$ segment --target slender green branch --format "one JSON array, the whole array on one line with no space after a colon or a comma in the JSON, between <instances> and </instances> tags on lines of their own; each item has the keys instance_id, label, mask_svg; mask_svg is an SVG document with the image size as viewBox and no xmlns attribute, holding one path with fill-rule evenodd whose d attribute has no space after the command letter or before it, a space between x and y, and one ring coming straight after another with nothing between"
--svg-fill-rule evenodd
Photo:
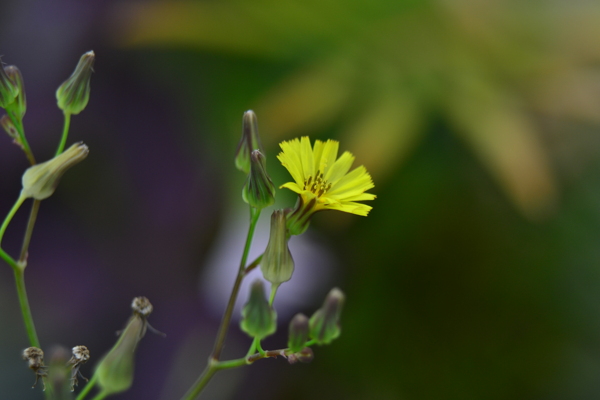
<instances>
[{"instance_id":1,"label":"slender green branch","mask_svg":"<svg viewBox=\"0 0 600 400\"><path fill-rule=\"evenodd\" d=\"M14 269L15 280L20 307L29 341L31 346L40 348L40 346L29 304L26 291L24 277L24 268L19 267Z\"/></svg>"},{"instance_id":2,"label":"slender green branch","mask_svg":"<svg viewBox=\"0 0 600 400\"><path fill-rule=\"evenodd\" d=\"M26 197L21 194L9 212L9 213L5 219L0 227L0 244L1 246L2 239L7 228L10 222L26 198Z\"/></svg>"},{"instance_id":3,"label":"slender green branch","mask_svg":"<svg viewBox=\"0 0 600 400\"><path fill-rule=\"evenodd\" d=\"M273 284L271 285L271 289L269 301L269 305L272 307L279 285L280 287L280 282L279 284Z\"/></svg>"},{"instance_id":4,"label":"slender green branch","mask_svg":"<svg viewBox=\"0 0 600 400\"><path fill-rule=\"evenodd\" d=\"M259 265L263 255L262 254L259 256L250 264L246 268L244 273L247 275L254 269Z\"/></svg>"},{"instance_id":5,"label":"slender green branch","mask_svg":"<svg viewBox=\"0 0 600 400\"><path fill-rule=\"evenodd\" d=\"M76 399L77 400L83 400L95 385L97 379L97 375L95 373L78 395Z\"/></svg>"},{"instance_id":6,"label":"slender green branch","mask_svg":"<svg viewBox=\"0 0 600 400\"><path fill-rule=\"evenodd\" d=\"M264 358L276 358L280 356L287 357L290 352L288 348L273 350L262 350L259 344L259 352L253 354L257 341L259 343L261 341L254 340L250 348L249 354L242 358L224 361L218 361L210 358L208 365L193 385L183 397L181 400L195 400L206 386L214 374L220 370L237 368L254 363L254 362ZM306 342L305 347L309 347L315 343L314 339ZM83 397L79 397L75 400L83 400Z\"/></svg>"},{"instance_id":7,"label":"slender green branch","mask_svg":"<svg viewBox=\"0 0 600 400\"><path fill-rule=\"evenodd\" d=\"M19 259L20 263L26 264L27 256L30 243L37 216L41 202L40 200L34 199L33 201L31 210L23 242Z\"/></svg>"},{"instance_id":8,"label":"slender green branch","mask_svg":"<svg viewBox=\"0 0 600 400\"><path fill-rule=\"evenodd\" d=\"M66 142L69 130L71 114L67 112L64 112L64 126L59 145L55 154L55 156L57 156L63 152Z\"/></svg>"},{"instance_id":9,"label":"slender green branch","mask_svg":"<svg viewBox=\"0 0 600 400\"><path fill-rule=\"evenodd\" d=\"M2 249L0 247L0 257L15 270L19 268L19 266L17 262L9 255Z\"/></svg>"},{"instance_id":10,"label":"slender green branch","mask_svg":"<svg viewBox=\"0 0 600 400\"><path fill-rule=\"evenodd\" d=\"M107 397L108 395L105 391L99 393L91 400L101 400Z\"/></svg>"},{"instance_id":11,"label":"slender green branch","mask_svg":"<svg viewBox=\"0 0 600 400\"><path fill-rule=\"evenodd\" d=\"M220 363L211 359L208 364L202 373L196 381L188 391L182 398L182 400L194 400L202 391L206 386L212 377L219 369L217 366Z\"/></svg>"},{"instance_id":12,"label":"slender green branch","mask_svg":"<svg viewBox=\"0 0 600 400\"><path fill-rule=\"evenodd\" d=\"M248 255L254 232L261 210L256 208L250 207L250 224L245 245L240 264L235 282L218 332L211 358L213 360L218 361L223 347L231 319L236 299L243 279L245 275L245 269Z\"/></svg>"}]
</instances>

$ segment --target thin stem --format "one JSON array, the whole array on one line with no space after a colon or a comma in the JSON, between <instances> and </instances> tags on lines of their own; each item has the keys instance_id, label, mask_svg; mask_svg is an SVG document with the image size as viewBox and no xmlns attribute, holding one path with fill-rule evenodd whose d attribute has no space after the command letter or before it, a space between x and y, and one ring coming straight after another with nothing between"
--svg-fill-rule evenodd
<instances>
[{"instance_id":1,"label":"thin stem","mask_svg":"<svg viewBox=\"0 0 600 400\"><path fill-rule=\"evenodd\" d=\"M0 247L0 257L15 270L19 268L19 266L17 262L9 255L2 249Z\"/></svg>"},{"instance_id":2,"label":"thin stem","mask_svg":"<svg viewBox=\"0 0 600 400\"><path fill-rule=\"evenodd\" d=\"M101 400L107 397L109 394L103 391L99 393L91 400Z\"/></svg>"},{"instance_id":3,"label":"thin stem","mask_svg":"<svg viewBox=\"0 0 600 400\"><path fill-rule=\"evenodd\" d=\"M220 325L215 344L211 357L212 360L218 361L226 338L234 307L241 284L242 281L245 275L245 268L250 247L255 229L261 210L256 208L250 207L250 224L245 245L237 275L224 315Z\"/></svg>"},{"instance_id":4,"label":"thin stem","mask_svg":"<svg viewBox=\"0 0 600 400\"><path fill-rule=\"evenodd\" d=\"M13 270L14 272L15 280L20 307L30 345L39 348L40 346L29 304L26 291L24 277L24 268L18 267Z\"/></svg>"},{"instance_id":5,"label":"thin stem","mask_svg":"<svg viewBox=\"0 0 600 400\"><path fill-rule=\"evenodd\" d=\"M209 363L192 387L180 400L194 400L202 391L206 386L214 374L220 370L237 368L254 363L254 362L264 358L276 358L280 356L286 357L289 350L288 348L282 349L264 351L261 347L262 352L251 354L254 350L257 341L255 339L251 346L249 354L245 357L232 360L222 361L217 361L213 359L210 359ZM307 341L305 347L307 347L315 341ZM79 397L75 400L82 400L84 399Z\"/></svg>"},{"instance_id":6,"label":"thin stem","mask_svg":"<svg viewBox=\"0 0 600 400\"><path fill-rule=\"evenodd\" d=\"M246 358L250 356L255 353L256 347L256 338L254 338L252 342L246 355Z\"/></svg>"},{"instance_id":7,"label":"thin stem","mask_svg":"<svg viewBox=\"0 0 600 400\"><path fill-rule=\"evenodd\" d=\"M269 305L272 307L279 285L280 287L280 282L279 284L272 284L271 287L271 291L269 301Z\"/></svg>"},{"instance_id":8,"label":"thin stem","mask_svg":"<svg viewBox=\"0 0 600 400\"><path fill-rule=\"evenodd\" d=\"M33 201L31 210L21 250L19 261L21 263L26 263L28 252L29 247L31 239L37 216L41 202L40 200L34 199Z\"/></svg>"},{"instance_id":9,"label":"thin stem","mask_svg":"<svg viewBox=\"0 0 600 400\"><path fill-rule=\"evenodd\" d=\"M181 400L194 400L202 391L206 386L212 377L218 370L217 366L218 362L209 361L208 365L193 385L188 391L182 398Z\"/></svg>"},{"instance_id":10,"label":"thin stem","mask_svg":"<svg viewBox=\"0 0 600 400\"><path fill-rule=\"evenodd\" d=\"M63 152L66 142L69 130L71 114L66 112L64 114L64 125L62 134L61 139L59 145L55 154L55 156L57 156Z\"/></svg>"},{"instance_id":11,"label":"thin stem","mask_svg":"<svg viewBox=\"0 0 600 400\"><path fill-rule=\"evenodd\" d=\"M78 395L76 399L77 400L83 400L86 396L91 390L94 386L97 379L97 375L95 373Z\"/></svg>"},{"instance_id":12,"label":"thin stem","mask_svg":"<svg viewBox=\"0 0 600 400\"><path fill-rule=\"evenodd\" d=\"M260 264L261 258L262 260L263 255L262 254L259 256L250 264L246 268L244 273L247 275Z\"/></svg>"},{"instance_id":13,"label":"thin stem","mask_svg":"<svg viewBox=\"0 0 600 400\"><path fill-rule=\"evenodd\" d=\"M20 207L26 198L26 197L21 194L9 212L9 213L3 222L1 227L0 228L0 245L2 240L2 239L7 228L7 227L17 211Z\"/></svg>"}]
</instances>

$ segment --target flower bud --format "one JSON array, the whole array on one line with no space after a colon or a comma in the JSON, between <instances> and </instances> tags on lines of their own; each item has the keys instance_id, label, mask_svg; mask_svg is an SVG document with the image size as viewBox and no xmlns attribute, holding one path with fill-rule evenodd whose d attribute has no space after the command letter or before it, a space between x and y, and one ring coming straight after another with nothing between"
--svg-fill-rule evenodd
<instances>
[{"instance_id":1,"label":"flower bud","mask_svg":"<svg viewBox=\"0 0 600 400\"><path fill-rule=\"evenodd\" d=\"M58 107L66 114L71 114L75 115L80 113L87 105L89 99L90 89L90 80L93 69L93 65L95 60L95 55L92 50L82 55L75 70L69 78L59 86L56 93L56 97L58 102Z\"/></svg>"},{"instance_id":2,"label":"flower bud","mask_svg":"<svg viewBox=\"0 0 600 400\"><path fill-rule=\"evenodd\" d=\"M87 157L89 151L87 146L81 142L72 145L72 146L67 150L50 160L40 164L35 165L27 169L22 178L22 195L39 200L45 199L52 195L64 173L70 168Z\"/></svg>"},{"instance_id":3,"label":"flower bud","mask_svg":"<svg viewBox=\"0 0 600 400\"><path fill-rule=\"evenodd\" d=\"M143 336L145 329L145 324L142 318L135 315L130 318L126 328L122 332L116 344L101 360L98 365L94 375L97 375L97 382L103 393L108 394L120 393L130 388L133 381L135 351L138 343Z\"/></svg>"},{"instance_id":4,"label":"flower bud","mask_svg":"<svg viewBox=\"0 0 600 400\"><path fill-rule=\"evenodd\" d=\"M309 319L305 315L300 313L295 315L291 321L289 327L288 347L291 352L295 353L300 352L304 348L306 343L308 339L309 331Z\"/></svg>"},{"instance_id":5,"label":"flower bud","mask_svg":"<svg viewBox=\"0 0 600 400\"><path fill-rule=\"evenodd\" d=\"M250 158L252 150L259 150L264 153L260 140L256 115L252 110L247 110L243 116L243 127L242 136L238 145L236 152L235 162L236 168L248 174L250 171Z\"/></svg>"},{"instance_id":6,"label":"flower bud","mask_svg":"<svg viewBox=\"0 0 600 400\"><path fill-rule=\"evenodd\" d=\"M273 204L275 200L275 187L272 182L266 171L266 165L265 158L259 150L254 150L251 154L250 172L242 192L242 197L244 201L254 208L261 209L269 206Z\"/></svg>"},{"instance_id":7,"label":"flower bud","mask_svg":"<svg viewBox=\"0 0 600 400\"><path fill-rule=\"evenodd\" d=\"M128 389L132 385L134 369L134 359L135 351L139 342L144 336L149 325L147 319L153 308L148 299L144 297L136 297L132 303L133 314L130 318L125 329L121 332L118 340L114 347L102 358L97 367L94 376L101 389L101 393L108 395L122 392Z\"/></svg>"},{"instance_id":8,"label":"flower bud","mask_svg":"<svg viewBox=\"0 0 600 400\"><path fill-rule=\"evenodd\" d=\"M260 263L260 267L264 278L274 285L278 285L291 279L294 269L294 262L288 247L288 241L286 225L286 218L284 210L275 210L271 216L271 228L269 241Z\"/></svg>"},{"instance_id":9,"label":"flower bud","mask_svg":"<svg viewBox=\"0 0 600 400\"><path fill-rule=\"evenodd\" d=\"M3 68L7 75L18 88L18 94L15 99L10 109L13 110L22 118L25 114L26 110L26 97L22 74L18 68L14 64Z\"/></svg>"},{"instance_id":10,"label":"flower bud","mask_svg":"<svg viewBox=\"0 0 600 400\"><path fill-rule=\"evenodd\" d=\"M252 284L249 299L242 310L242 319L240 323L241 329L250 336L261 339L270 335L276 331L276 313L270 305L265 297L263 284L259 279Z\"/></svg>"},{"instance_id":11,"label":"flower bud","mask_svg":"<svg viewBox=\"0 0 600 400\"><path fill-rule=\"evenodd\" d=\"M2 65L1 58L0 61L0 108L6 108L12 104L19 93L19 89L17 85L14 81L10 79Z\"/></svg>"},{"instance_id":12,"label":"flower bud","mask_svg":"<svg viewBox=\"0 0 600 400\"><path fill-rule=\"evenodd\" d=\"M343 293L337 288L333 288L327 296L322 307L314 313L309 322L310 330L310 337L315 340L318 344L328 344L339 336L341 332L339 321L340 316L345 297Z\"/></svg>"}]
</instances>

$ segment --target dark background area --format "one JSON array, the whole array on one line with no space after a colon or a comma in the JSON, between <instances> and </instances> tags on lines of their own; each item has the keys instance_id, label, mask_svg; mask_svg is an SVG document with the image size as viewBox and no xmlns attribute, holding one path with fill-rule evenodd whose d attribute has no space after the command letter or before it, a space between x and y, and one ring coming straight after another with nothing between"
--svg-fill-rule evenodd
<instances>
[{"instance_id":1,"label":"dark background area","mask_svg":"<svg viewBox=\"0 0 600 400\"><path fill-rule=\"evenodd\" d=\"M319 139L335 138L372 172L377 197L367 218L331 212L317 214L307 234L292 241L297 270L291 282L280 287L278 333L265 341L265 349L285 346L288 319L297 312L313 313L331 287L338 286L347 294L342 336L329 346L315 348L315 360L309 365L290 365L284 360L264 360L251 367L219 373L208 388L205 399L590 399L600 395L600 117L600 6L593 2L525 2L492 0L332 1L80 1L4 0L0 5L0 53L4 62L21 68L27 92L26 134L38 161L53 155L62 129L62 116L55 103L55 88L71 74L80 55L93 48L97 56L88 108L73 118L68 142L83 141L90 147L90 157L66 174L54 196L43 202L31 245L26 281L38 333L46 353L54 345L87 345L93 358L82 370L87 377L129 317L132 297L146 295L156 307L149 321L168 338L147 334L138 349L134 387L114 399L178 399L204 368L241 252L248 219L240 194L244 178L234 167L233 158L245 109L256 109L270 174L277 186L291 179L276 159L279 141L306 134ZM9 266L0 269L0 394L1 399L42 399L40 389L30 390L34 377L19 355L28 346ZM0 215L8 213L19 192L27 160L6 134L0 141ZM12 254L18 252L29 208L26 202L9 227L1 246ZM233 323L225 352L226 358L244 355L251 341ZM268 233L268 209L258 230L254 254L260 254ZM292 206L295 196L280 190L277 207Z\"/></svg>"}]
</instances>

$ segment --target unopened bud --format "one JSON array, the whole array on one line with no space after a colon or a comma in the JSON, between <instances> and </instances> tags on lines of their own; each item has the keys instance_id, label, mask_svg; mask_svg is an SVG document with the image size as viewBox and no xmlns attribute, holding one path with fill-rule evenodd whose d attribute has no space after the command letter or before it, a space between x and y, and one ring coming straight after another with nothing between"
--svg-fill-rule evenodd
<instances>
[{"instance_id":1,"label":"unopened bud","mask_svg":"<svg viewBox=\"0 0 600 400\"><path fill-rule=\"evenodd\" d=\"M19 92L18 86L14 81L10 79L2 65L2 62L0 58L0 108L6 108L14 102Z\"/></svg>"},{"instance_id":2,"label":"unopened bud","mask_svg":"<svg viewBox=\"0 0 600 400\"><path fill-rule=\"evenodd\" d=\"M263 284L259 279L252 284L249 299L242 310L242 319L240 323L241 329L250 336L261 339L270 335L276 331L276 313L270 305L265 297Z\"/></svg>"},{"instance_id":3,"label":"unopened bud","mask_svg":"<svg viewBox=\"0 0 600 400\"><path fill-rule=\"evenodd\" d=\"M307 363L311 362L314 358L314 353L312 349L308 347L305 347L300 351L296 353L289 354L287 357L290 364L294 364L297 362Z\"/></svg>"},{"instance_id":4,"label":"unopened bud","mask_svg":"<svg viewBox=\"0 0 600 400\"><path fill-rule=\"evenodd\" d=\"M269 241L261 260L260 265L261 271L265 279L274 285L278 285L291 279L294 269L294 262L288 246L288 241L286 223L286 218L284 210L275 210L271 216L271 224Z\"/></svg>"},{"instance_id":5,"label":"unopened bud","mask_svg":"<svg viewBox=\"0 0 600 400\"><path fill-rule=\"evenodd\" d=\"M245 185L242 192L242 197L244 201L254 208L261 209L269 206L273 204L275 200L275 187L267 173L265 159L262 153L258 150L254 150L251 154L251 168Z\"/></svg>"},{"instance_id":6,"label":"unopened bud","mask_svg":"<svg viewBox=\"0 0 600 400\"><path fill-rule=\"evenodd\" d=\"M288 347L292 353L296 353L302 350L308 340L309 332L309 319L305 315L300 313L295 315L291 321L289 326Z\"/></svg>"},{"instance_id":7,"label":"unopened bud","mask_svg":"<svg viewBox=\"0 0 600 400\"><path fill-rule=\"evenodd\" d=\"M328 344L339 336L341 332L339 321L341 312L345 298L344 294L337 288L333 288L328 294L322 307L314 313L309 322L310 328L310 337L315 340L318 344Z\"/></svg>"},{"instance_id":8,"label":"unopened bud","mask_svg":"<svg viewBox=\"0 0 600 400\"><path fill-rule=\"evenodd\" d=\"M15 111L21 118L25 115L26 109L26 97L23 79L22 75L19 69L15 65L11 65L3 68L7 75L18 88L18 94L15 99L10 109Z\"/></svg>"},{"instance_id":9,"label":"unopened bud","mask_svg":"<svg viewBox=\"0 0 600 400\"><path fill-rule=\"evenodd\" d=\"M90 93L90 80L93 69L93 65L95 60L95 55L92 50L82 55L75 70L69 78L59 86L56 93L56 97L58 102L58 107L66 114L79 114L87 105Z\"/></svg>"},{"instance_id":10,"label":"unopened bud","mask_svg":"<svg viewBox=\"0 0 600 400\"><path fill-rule=\"evenodd\" d=\"M44 352L40 348L34 347L29 347L23 351L22 358L28 362L28 367L33 370L36 375L35 384L31 387L35 387L39 379L41 376L45 391L45 383L44 378L48 376L47 368L44 364Z\"/></svg>"},{"instance_id":11,"label":"unopened bud","mask_svg":"<svg viewBox=\"0 0 600 400\"><path fill-rule=\"evenodd\" d=\"M261 143L258 131L257 117L252 110L247 110L243 116L243 125L242 136L238 145L236 153L235 162L236 168L248 174L250 171L250 157L253 150L259 150L264 153Z\"/></svg>"},{"instance_id":12,"label":"unopened bud","mask_svg":"<svg viewBox=\"0 0 600 400\"><path fill-rule=\"evenodd\" d=\"M153 308L148 299L144 297L138 297L133 300L132 305L133 315L129 320L125 329L121 332L118 340L114 347L102 358L97 367L93 379L97 379L98 384L105 395L119 393L129 389L133 381L135 351L139 342L144 336L149 325L147 319Z\"/></svg>"},{"instance_id":13,"label":"unopened bud","mask_svg":"<svg viewBox=\"0 0 600 400\"><path fill-rule=\"evenodd\" d=\"M42 200L47 198L53 194L62 176L67 170L87 157L89 151L87 146L81 142L72 145L72 146L67 150L50 160L40 164L35 165L27 169L22 178L22 186L23 184L22 194L26 197L31 197L38 200Z\"/></svg>"}]
</instances>

